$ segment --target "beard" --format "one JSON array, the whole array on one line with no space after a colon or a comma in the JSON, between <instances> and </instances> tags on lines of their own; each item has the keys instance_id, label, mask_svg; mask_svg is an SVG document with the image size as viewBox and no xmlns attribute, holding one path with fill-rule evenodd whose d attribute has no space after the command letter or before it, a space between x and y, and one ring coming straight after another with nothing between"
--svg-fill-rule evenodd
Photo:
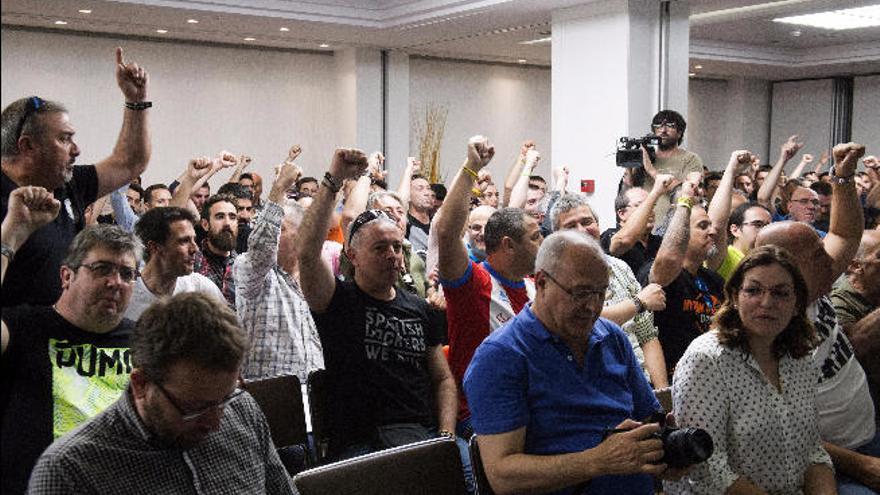
<instances>
[{"instance_id":1,"label":"beard","mask_svg":"<svg viewBox=\"0 0 880 495\"><path fill-rule=\"evenodd\" d=\"M236 247L237 235L230 229L225 229L218 232L211 232L208 238L209 242L217 249L223 251L231 251Z\"/></svg>"}]
</instances>

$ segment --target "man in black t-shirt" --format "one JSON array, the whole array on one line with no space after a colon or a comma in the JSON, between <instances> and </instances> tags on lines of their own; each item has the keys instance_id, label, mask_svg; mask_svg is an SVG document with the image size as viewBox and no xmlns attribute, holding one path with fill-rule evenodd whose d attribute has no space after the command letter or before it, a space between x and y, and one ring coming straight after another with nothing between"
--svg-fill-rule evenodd
<instances>
[{"instance_id":1,"label":"man in black t-shirt","mask_svg":"<svg viewBox=\"0 0 880 495\"><path fill-rule=\"evenodd\" d=\"M15 188L23 186L39 186L53 192L55 197L63 206L54 221L40 229L21 247L9 269L2 301L3 308L25 303L47 305L56 301L62 291L57 271L73 237L85 227L84 212L87 205L119 188L144 172L150 157L151 149L147 118L151 102L146 101L148 74L135 63L124 63L122 48L116 48L116 76L118 85L125 98L123 125L112 154L95 165L73 166L80 151L73 139L75 131L62 104L34 96L16 100L2 111L2 139L0 143L2 170L0 177L0 220L6 216L9 195Z\"/></svg>"},{"instance_id":2,"label":"man in black t-shirt","mask_svg":"<svg viewBox=\"0 0 880 495\"><path fill-rule=\"evenodd\" d=\"M402 264L403 232L382 210L366 210L350 224L346 246L347 254L354 268L354 280L343 282L334 279L329 267L320 257L323 242L329 229L338 191L346 179L359 177L367 166L366 156L360 150L340 149L335 152L330 168L305 216L300 231L301 240L299 258L301 287L315 320L322 342L330 393L331 456L342 458L426 439L437 435L454 436L457 407L456 386L441 348L437 330L429 323L426 300L394 287Z\"/></svg>"},{"instance_id":3,"label":"man in black t-shirt","mask_svg":"<svg viewBox=\"0 0 880 495\"><path fill-rule=\"evenodd\" d=\"M655 311L654 318L670 378L674 372L675 366L692 340L709 329L711 318L723 299L723 280L714 270L723 260L726 250L719 250L716 245L718 231L704 208L693 205L693 195L696 185L690 182L684 182L679 197L674 204L675 210L655 259L641 267L638 277L642 284L659 283L666 294L666 308L662 311ZM703 266L705 261L709 268Z\"/></svg>"},{"instance_id":4,"label":"man in black t-shirt","mask_svg":"<svg viewBox=\"0 0 880 495\"><path fill-rule=\"evenodd\" d=\"M654 223L654 208L659 198L670 193L678 183L671 175L658 174L653 187L650 193L639 187L631 188L619 194L615 201L615 209L619 227L606 230L600 237L600 243L605 252L626 262L636 275L643 265L655 257L662 241L662 237L652 234Z\"/></svg>"},{"instance_id":5,"label":"man in black t-shirt","mask_svg":"<svg viewBox=\"0 0 880 495\"><path fill-rule=\"evenodd\" d=\"M120 396L127 386L131 369L128 352L128 338L134 323L122 318L132 293L140 247L135 237L116 226L100 225L87 228L75 237L61 268L62 294L52 307L23 305L4 309L2 316L2 377L0 381L0 415L2 430L2 493L24 493L32 469L39 455L56 439L106 408ZM10 194L8 213L2 224L2 245L15 252L37 230L52 221L63 206L46 189L37 187L21 187ZM4 280L8 264L8 252L4 252L1 268Z\"/></svg>"}]
</instances>

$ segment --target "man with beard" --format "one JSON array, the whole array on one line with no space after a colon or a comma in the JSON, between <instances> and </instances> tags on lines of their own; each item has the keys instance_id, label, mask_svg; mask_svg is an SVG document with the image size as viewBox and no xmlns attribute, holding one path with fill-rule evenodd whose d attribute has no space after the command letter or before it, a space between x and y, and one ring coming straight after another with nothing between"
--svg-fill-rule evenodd
<instances>
[{"instance_id":1,"label":"man with beard","mask_svg":"<svg viewBox=\"0 0 880 495\"><path fill-rule=\"evenodd\" d=\"M482 263L487 257L484 231L486 224L491 216L496 210L496 208L489 206L482 205L472 209L468 217L465 235L466 245L469 259L475 263Z\"/></svg>"},{"instance_id":2,"label":"man with beard","mask_svg":"<svg viewBox=\"0 0 880 495\"><path fill-rule=\"evenodd\" d=\"M696 184L686 181L682 185L670 223L655 259L641 267L638 277L644 287L653 282L661 285L666 295L666 309L655 312L655 323L658 329L658 336L663 349L667 372L671 378L677 363L692 340L708 330L714 313L723 298L723 280L715 271L727 253L717 248L716 239L720 235L705 209L692 203Z\"/></svg>"},{"instance_id":3,"label":"man with beard","mask_svg":"<svg viewBox=\"0 0 880 495\"><path fill-rule=\"evenodd\" d=\"M115 226L100 225L86 228L74 238L60 269L61 295L53 306L22 305L3 309L2 318L2 378L0 384L0 416L2 420L2 494L19 494L24 492L32 469L42 451L58 438L107 407L122 394L129 380L130 366L128 359L129 336L134 323L122 317L131 297L141 247L136 238ZM53 221L62 206L45 188L27 186L13 190L9 197L8 212L2 224L2 241L4 248L1 271L5 275L10 255L39 229ZM9 293L4 285L4 298Z\"/></svg>"},{"instance_id":4,"label":"man with beard","mask_svg":"<svg viewBox=\"0 0 880 495\"><path fill-rule=\"evenodd\" d=\"M34 470L28 490L29 494L116 493L202 493L225 494L247 493L294 494L292 483L276 452L266 420L255 400L238 386L239 368L249 344L246 334L239 328L235 313L219 301L202 294L188 293L161 300L147 310L131 336L131 382L125 393L107 409L77 430L54 444L42 455Z\"/></svg>"},{"instance_id":5,"label":"man with beard","mask_svg":"<svg viewBox=\"0 0 880 495\"><path fill-rule=\"evenodd\" d=\"M73 138L75 131L64 105L34 96L16 100L2 111L2 139L0 143L2 170L0 177L0 219L6 216L9 195L13 189L23 186L39 186L51 191L62 204L62 211L53 221L34 234L10 265L2 303L3 307L29 303L47 305L56 301L61 292L58 270L73 237L85 227L85 207L139 176L145 170L151 154L148 118L151 102L147 101L148 74L135 63L124 63L122 48L116 48L116 80L125 100L122 128L112 153L94 165L73 167L80 150Z\"/></svg>"},{"instance_id":6,"label":"man with beard","mask_svg":"<svg viewBox=\"0 0 880 495\"><path fill-rule=\"evenodd\" d=\"M407 227L406 238L411 242L416 253L426 253L431 220L430 214L434 205L434 194L427 179L421 176L414 176L411 181L410 185L409 206L407 217Z\"/></svg>"},{"instance_id":7,"label":"man with beard","mask_svg":"<svg viewBox=\"0 0 880 495\"><path fill-rule=\"evenodd\" d=\"M162 297L183 292L206 292L221 301L226 301L218 286L205 276L193 272L198 249L194 227L196 219L187 209L176 207L166 207L150 209L143 215L136 226L136 233L145 246L145 265L135 285L131 302L124 316L136 322L145 309Z\"/></svg>"},{"instance_id":8,"label":"man with beard","mask_svg":"<svg viewBox=\"0 0 880 495\"><path fill-rule=\"evenodd\" d=\"M656 157L653 164L656 173L647 175L644 188L649 189L653 187L655 179L654 175L659 174L668 174L678 181L683 181L697 173L702 177L703 169L703 163L700 157L694 153L680 148L684 138L686 123L683 117L678 112L671 110L662 110L653 117L651 127L652 134L661 138L661 142L656 151ZM664 195L658 198L654 209L655 217L659 223L663 223L667 215L667 211L670 207L669 197Z\"/></svg>"},{"instance_id":9,"label":"man with beard","mask_svg":"<svg viewBox=\"0 0 880 495\"><path fill-rule=\"evenodd\" d=\"M236 205L232 196L217 194L209 198L203 205L200 222L207 235L201 245L201 250L196 253L194 271L208 277L221 291L231 308L235 308L235 286L232 274L232 268L237 255L236 250L238 226Z\"/></svg>"},{"instance_id":10,"label":"man with beard","mask_svg":"<svg viewBox=\"0 0 880 495\"><path fill-rule=\"evenodd\" d=\"M299 264L302 289L318 328L324 352L329 399L330 457L345 458L438 436L453 436L457 398L456 387L441 347L438 329L429 321L427 301L395 286L402 264L403 233L395 222L381 210L367 210L356 217L349 226L346 253L355 269L353 281L334 279L331 269L321 258L321 250L330 226L337 195L346 180L360 177L368 166L366 154L357 149L337 149L312 204L306 212L300 232ZM463 458L467 457L467 446L462 440Z\"/></svg>"}]
</instances>

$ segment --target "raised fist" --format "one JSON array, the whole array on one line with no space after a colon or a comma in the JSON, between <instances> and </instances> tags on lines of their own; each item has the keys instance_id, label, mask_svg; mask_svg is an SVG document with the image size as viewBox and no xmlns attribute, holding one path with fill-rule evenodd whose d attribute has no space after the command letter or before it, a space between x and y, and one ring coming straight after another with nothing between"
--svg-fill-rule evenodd
<instances>
[{"instance_id":1,"label":"raised fist","mask_svg":"<svg viewBox=\"0 0 880 495\"><path fill-rule=\"evenodd\" d=\"M297 144L295 144L289 149L288 153L288 157L286 161L288 161L292 162L301 154L302 150L301 146Z\"/></svg>"},{"instance_id":2,"label":"raised fist","mask_svg":"<svg viewBox=\"0 0 880 495\"><path fill-rule=\"evenodd\" d=\"M367 157L364 152L358 149L350 148L337 148L334 152L329 171L334 180L341 181L348 179L353 179L361 176L368 166L368 162Z\"/></svg>"},{"instance_id":3,"label":"raised fist","mask_svg":"<svg viewBox=\"0 0 880 495\"><path fill-rule=\"evenodd\" d=\"M849 142L851 143L842 143L834 146L832 153L834 160L834 175L845 178L853 176L856 170L858 159L865 155L865 146L857 143Z\"/></svg>"},{"instance_id":4,"label":"raised fist","mask_svg":"<svg viewBox=\"0 0 880 495\"><path fill-rule=\"evenodd\" d=\"M488 139L483 136L478 135L471 138L468 143L467 163L468 167L475 171L478 171L488 164L494 156L495 150L493 146L489 145Z\"/></svg>"},{"instance_id":5,"label":"raised fist","mask_svg":"<svg viewBox=\"0 0 880 495\"><path fill-rule=\"evenodd\" d=\"M783 157L786 161L790 160L805 144L797 141L799 135L791 135L788 139L781 147L781 153Z\"/></svg>"},{"instance_id":6,"label":"raised fist","mask_svg":"<svg viewBox=\"0 0 880 495\"><path fill-rule=\"evenodd\" d=\"M30 234L54 220L60 211L61 203L47 190L41 187L31 186L25 186L14 189L9 195L7 215L3 221L3 230L10 229L16 236L14 249L18 247L18 243L23 243Z\"/></svg>"}]
</instances>

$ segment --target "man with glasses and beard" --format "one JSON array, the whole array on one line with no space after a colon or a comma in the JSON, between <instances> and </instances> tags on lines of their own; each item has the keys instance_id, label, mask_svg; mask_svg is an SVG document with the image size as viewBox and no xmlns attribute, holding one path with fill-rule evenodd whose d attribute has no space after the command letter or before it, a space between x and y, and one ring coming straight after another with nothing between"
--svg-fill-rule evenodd
<instances>
[{"instance_id":1,"label":"man with glasses and beard","mask_svg":"<svg viewBox=\"0 0 880 495\"><path fill-rule=\"evenodd\" d=\"M5 494L19 494L25 491L31 471L41 453L55 440L106 408L122 394L129 381L130 365L128 361L129 336L134 324L123 317L132 293L141 246L134 236L115 226L101 225L86 228L75 237L56 277L61 281L62 293L53 306L22 305L3 309L2 318L2 378L0 382L0 412L3 433L1 491ZM8 212L2 224L2 241L4 248L2 270L4 279L11 255L39 229L52 222L61 209L61 203L44 188L28 186L16 189L10 194ZM9 293L4 285L4 298Z\"/></svg>"},{"instance_id":2,"label":"man with glasses and beard","mask_svg":"<svg viewBox=\"0 0 880 495\"><path fill-rule=\"evenodd\" d=\"M116 81L125 99L122 127L112 153L94 165L73 166L80 150L74 139L75 129L63 104L34 96L18 99L7 106L2 113L2 138L0 142L2 169L0 176L0 218L6 217L10 191L23 186L39 186L52 192L62 205L61 215L35 233L10 265L2 302L3 307L27 303L47 305L56 301L62 290L58 270L73 237L85 227L84 211L87 205L119 188L144 172L151 154L148 118L151 102L147 101L148 74L135 63L124 63L122 48L116 48Z\"/></svg>"},{"instance_id":3,"label":"man with glasses and beard","mask_svg":"<svg viewBox=\"0 0 880 495\"><path fill-rule=\"evenodd\" d=\"M99 493L203 493L224 494L247 493L294 494L291 481L276 452L266 420L255 400L237 385L242 359L250 344L246 334L240 329L235 313L224 304L204 294L188 293L161 300L146 310L131 337L131 382L125 393L104 412L51 446L38 461L31 478L28 494Z\"/></svg>"},{"instance_id":4,"label":"man with glasses and beard","mask_svg":"<svg viewBox=\"0 0 880 495\"><path fill-rule=\"evenodd\" d=\"M195 256L195 262L194 271L203 275L212 281L220 290L231 308L235 308L235 294L234 279L232 275L232 268L237 255L236 251L238 227L236 200L231 196L218 194L209 197L202 207L201 218L200 222L203 229L207 234L201 245L201 249Z\"/></svg>"}]
</instances>

